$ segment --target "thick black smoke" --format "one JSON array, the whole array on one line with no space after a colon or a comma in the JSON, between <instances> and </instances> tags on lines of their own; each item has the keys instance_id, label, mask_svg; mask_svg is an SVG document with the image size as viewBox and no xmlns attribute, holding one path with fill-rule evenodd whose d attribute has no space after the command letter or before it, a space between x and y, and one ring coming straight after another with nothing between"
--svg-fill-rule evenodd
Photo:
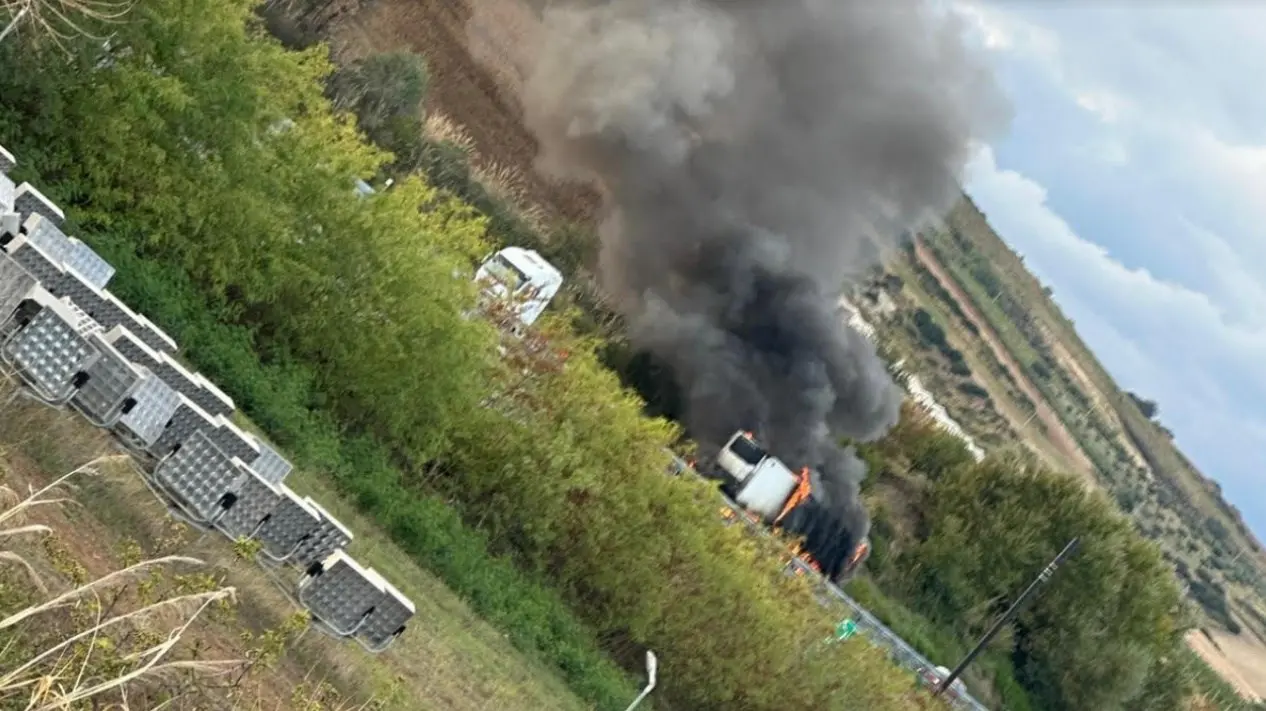
<instances>
[{"instance_id":1,"label":"thick black smoke","mask_svg":"<svg viewBox=\"0 0 1266 711\"><path fill-rule=\"evenodd\" d=\"M841 289L870 269L896 244L898 233L944 211L958 195L957 176L972 143L1004 113L989 74L968 55L956 25L912 0L563 0L544 7L544 32L522 91L528 122L542 142L542 166L557 173L599 178L607 193L610 214L602 227L601 279L629 321L634 342L670 365L687 401L686 424L695 438L716 446L739 428L755 430L771 451L794 467L813 466L821 478L812 503L790 519L789 528L806 533L821 562L853 547L869 526L856 494L866 468L853 453L835 444L841 435L864 441L879 436L895 423L901 396L870 343L842 323L834 301Z\"/></svg>"}]
</instances>

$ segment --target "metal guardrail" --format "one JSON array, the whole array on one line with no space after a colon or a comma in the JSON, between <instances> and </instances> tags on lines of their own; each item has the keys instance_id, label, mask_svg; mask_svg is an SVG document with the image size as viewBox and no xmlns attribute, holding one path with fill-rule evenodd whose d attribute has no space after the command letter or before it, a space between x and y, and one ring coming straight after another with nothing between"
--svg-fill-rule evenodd
<instances>
[{"instance_id":1,"label":"metal guardrail","mask_svg":"<svg viewBox=\"0 0 1266 711\"><path fill-rule=\"evenodd\" d=\"M815 582L819 593L825 590L825 597L820 594L814 596L824 608L842 605L856 625L857 632L886 653L892 662L915 674L925 669L937 666L900 637L839 587L798 557L793 557L789 565ZM991 711L985 706L965 691L952 695L946 694L944 698L952 707L966 711ZM744 509L723 492L717 492L726 505L738 514L735 518L742 521L752 530L763 536L773 536L769 529L743 514ZM694 470L691 466L673 454L670 474L677 475Z\"/></svg>"},{"instance_id":2,"label":"metal guardrail","mask_svg":"<svg viewBox=\"0 0 1266 711\"><path fill-rule=\"evenodd\" d=\"M936 666L836 585L828 580L799 558L793 558L791 564L808 575L814 576L820 588L826 591L835 601L844 605L849 611L859 633L874 645L884 650L893 662L913 673ZM945 697L953 707L973 711L990 711L987 707L966 692ZM825 607L830 607L830 600L817 599Z\"/></svg>"}]
</instances>

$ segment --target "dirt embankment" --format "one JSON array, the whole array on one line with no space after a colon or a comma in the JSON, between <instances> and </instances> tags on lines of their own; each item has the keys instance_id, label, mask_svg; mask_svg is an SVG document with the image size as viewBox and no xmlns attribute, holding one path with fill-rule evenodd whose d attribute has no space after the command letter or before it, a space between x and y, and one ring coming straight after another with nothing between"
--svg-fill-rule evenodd
<instances>
[{"instance_id":1,"label":"dirt embankment","mask_svg":"<svg viewBox=\"0 0 1266 711\"><path fill-rule=\"evenodd\" d=\"M940 263L921 240L916 240L915 254L920 264L932 274L960 305L966 317L978 330L982 339L994 354L998 361L1010 370L1020 389L1036 406L1036 416L1046 428L1047 436L1063 456L1066 462L1080 474L1093 479L1093 465L1041 393L1032 383L1013 356L1005 347L997 334L976 308L970 298Z\"/></svg>"},{"instance_id":2,"label":"dirt embankment","mask_svg":"<svg viewBox=\"0 0 1266 711\"><path fill-rule=\"evenodd\" d=\"M1198 654L1223 678L1229 683L1246 699L1252 702L1259 702L1266 699L1266 649L1245 637L1213 632L1214 642L1197 630L1187 634L1187 643Z\"/></svg>"},{"instance_id":3,"label":"dirt embankment","mask_svg":"<svg viewBox=\"0 0 1266 711\"><path fill-rule=\"evenodd\" d=\"M523 0L419 0L404 2L385 0L364 5L359 11L342 16L328 28L328 39L339 61L390 51L408 50L426 57L432 77L426 109L440 112L464 128L473 141L483 168L508 168L520 174L528 202L539 205L559 220L587 223L595 219L600 204L597 192L585 184L547 179L533 170L539 144L525 125L518 94L539 27L537 15Z\"/></svg>"}]
</instances>

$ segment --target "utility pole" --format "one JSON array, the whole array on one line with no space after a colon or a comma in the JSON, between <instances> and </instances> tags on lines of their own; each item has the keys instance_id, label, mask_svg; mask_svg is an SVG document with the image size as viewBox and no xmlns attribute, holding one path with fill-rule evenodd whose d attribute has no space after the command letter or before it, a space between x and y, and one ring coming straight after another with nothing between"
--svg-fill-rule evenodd
<instances>
[{"instance_id":1,"label":"utility pole","mask_svg":"<svg viewBox=\"0 0 1266 711\"><path fill-rule=\"evenodd\" d=\"M972 661L981 653L1007 622L1013 618L1020 607L1037 588L1048 581L1062 562L1072 553L1079 543L1079 537L1074 537L1064 548L1040 573L1003 614L978 643L937 687L933 693L934 697L946 691Z\"/></svg>"}]
</instances>

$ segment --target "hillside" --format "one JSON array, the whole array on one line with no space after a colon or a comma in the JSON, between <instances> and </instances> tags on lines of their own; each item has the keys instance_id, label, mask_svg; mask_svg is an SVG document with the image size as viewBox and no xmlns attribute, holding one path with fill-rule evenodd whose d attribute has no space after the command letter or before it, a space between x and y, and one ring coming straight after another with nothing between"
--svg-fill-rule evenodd
<instances>
[{"instance_id":1,"label":"hillside","mask_svg":"<svg viewBox=\"0 0 1266 711\"><path fill-rule=\"evenodd\" d=\"M903 288L886 292L883 299L900 306L884 315L875 298L864 300L889 344L943 381L935 393L960 412L969 432L1006 449L1005 433L1016 434L1027 450L1049 465L1087 477L1088 483L1108 491L1144 534L1158 542L1204 620L1211 640L1235 639L1235 666L1249 670L1266 659L1266 629L1261 611L1266 608L1266 554L1235 508L1223 499L1217 485L1197 470L1175 445L1162 424L1149 418L1131 396L1121 390L1087 347L1045 289L966 196L946 218L944 229L925 232L890 270L903 278ZM946 341L965 353L966 368L946 358L935 336L928 341L928 329L893 328L921 310L944 329ZM1006 416L1006 429L971 416L964 391L984 399ZM957 387L944 387L947 378L957 379ZM881 285L871 291L872 298L883 290Z\"/></svg>"}]
</instances>

